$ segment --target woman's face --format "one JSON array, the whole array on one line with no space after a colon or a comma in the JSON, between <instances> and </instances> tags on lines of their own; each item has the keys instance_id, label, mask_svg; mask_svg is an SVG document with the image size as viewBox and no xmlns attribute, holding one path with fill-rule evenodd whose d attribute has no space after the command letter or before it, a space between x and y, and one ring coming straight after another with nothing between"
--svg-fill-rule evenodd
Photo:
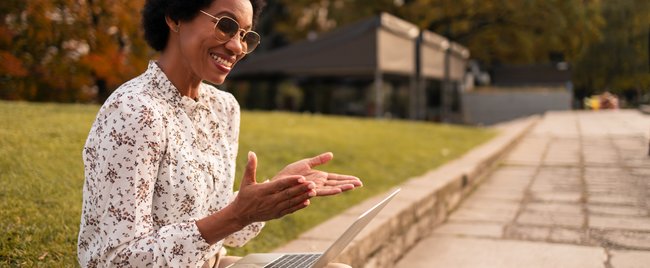
<instances>
[{"instance_id":1,"label":"woman's face","mask_svg":"<svg viewBox=\"0 0 650 268\"><path fill-rule=\"evenodd\" d=\"M180 51L182 59L186 61L184 65L190 69L191 75L200 80L206 80L216 84L222 84L236 62L243 58L245 54L238 36L224 42L216 39L214 30L215 20L209 16L199 12L193 20L186 22L181 22L179 33ZM253 13L252 5L249 0L215 0L208 8L202 9L207 13L217 18L227 16L237 21L242 29L247 30L251 30Z\"/></svg>"}]
</instances>

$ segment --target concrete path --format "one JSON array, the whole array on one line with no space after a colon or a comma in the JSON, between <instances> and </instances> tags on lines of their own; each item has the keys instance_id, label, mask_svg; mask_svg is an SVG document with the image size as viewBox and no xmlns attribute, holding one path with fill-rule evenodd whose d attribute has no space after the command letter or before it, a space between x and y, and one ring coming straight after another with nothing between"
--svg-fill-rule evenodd
<instances>
[{"instance_id":1,"label":"concrete path","mask_svg":"<svg viewBox=\"0 0 650 268\"><path fill-rule=\"evenodd\" d=\"M447 221L434 230L433 234L419 242L397 263L396 267L596 267L650 267L650 158L647 154L650 135L650 116L633 111L602 111L598 112L566 112L548 113L541 121L508 155L502 164L452 213Z\"/></svg>"}]
</instances>

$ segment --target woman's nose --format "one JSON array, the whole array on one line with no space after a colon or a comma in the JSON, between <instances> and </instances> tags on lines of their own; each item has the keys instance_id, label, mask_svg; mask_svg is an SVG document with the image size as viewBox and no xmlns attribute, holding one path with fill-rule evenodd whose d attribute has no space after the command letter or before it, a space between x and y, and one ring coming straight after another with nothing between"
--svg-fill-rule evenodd
<instances>
[{"instance_id":1,"label":"woman's nose","mask_svg":"<svg viewBox=\"0 0 650 268\"><path fill-rule=\"evenodd\" d=\"M241 41L241 37L238 35L235 36L229 40L227 42L225 45L227 49L231 50L234 54L239 55L243 54L244 52L244 47Z\"/></svg>"}]
</instances>

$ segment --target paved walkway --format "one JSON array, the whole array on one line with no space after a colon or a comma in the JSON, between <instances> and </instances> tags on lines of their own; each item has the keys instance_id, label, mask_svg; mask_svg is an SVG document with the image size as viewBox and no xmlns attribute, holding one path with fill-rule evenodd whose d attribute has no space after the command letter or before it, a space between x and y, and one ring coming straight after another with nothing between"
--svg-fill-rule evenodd
<instances>
[{"instance_id":1,"label":"paved walkway","mask_svg":"<svg viewBox=\"0 0 650 268\"><path fill-rule=\"evenodd\" d=\"M547 114L508 156L503 163L450 216L448 221L434 230L432 235L422 240L398 262L397 267L613 267L650 267L650 158L647 154L650 135L650 116L633 111L601 111L597 112L560 112Z\"/></svg>"}]
</instances>

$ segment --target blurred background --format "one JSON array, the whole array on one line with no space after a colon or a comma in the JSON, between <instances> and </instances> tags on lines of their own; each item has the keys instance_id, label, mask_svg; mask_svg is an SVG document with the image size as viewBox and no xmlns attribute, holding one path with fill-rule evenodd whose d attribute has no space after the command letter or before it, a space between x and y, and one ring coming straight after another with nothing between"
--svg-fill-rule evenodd
<instances>
[{"instance_id":1,"label":"blurred background","mask_svg":"<svg viewBox=\"0 0 650 268\"><path fill-rule=\"evenodd\" d=\"M522 116L552 110L622 108L634 108L650 102L650 1L643 0L373 0L270 0L257 28L262 37L262 46L237 66L222 89L233 93L246 110L276 110L473 124L490 124ZM157 56L144 42L140 21L141 0L7 0L0 3L0 99L44 102L101 103L122 83L144 71L149 60Z\"/></svg>"}]
</instances>

